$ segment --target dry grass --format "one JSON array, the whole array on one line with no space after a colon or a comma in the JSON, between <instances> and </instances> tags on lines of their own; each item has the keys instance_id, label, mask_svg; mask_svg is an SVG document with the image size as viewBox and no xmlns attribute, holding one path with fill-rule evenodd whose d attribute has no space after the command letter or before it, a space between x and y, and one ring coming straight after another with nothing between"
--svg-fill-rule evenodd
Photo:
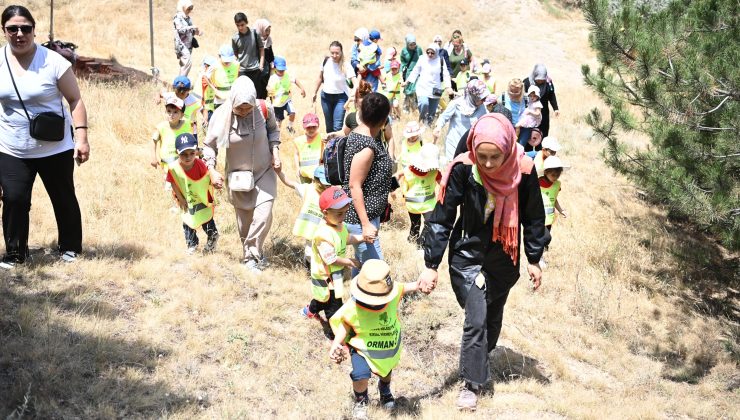
<instances>
[{"instance_id":1,"label":"dry grass","mask_svg":"<svg viewBox=\"0 0 740 420\"><path fill-rule=\"evenodd\" d=\"M297 311L309 297L309 284L295 262L302 246L289 235L299 200L282 186L267 250L273 267L256 277L238 265L240 254L233 213L223 196L215 219L223 235L218 253L204 257L186 257L178 218L170 214L160 175L149 167L150 133L163 112L151 102L152 87L81 85L90 113L92 159L76 175L85 228L86 257L75 265L61 264L42 250L53 247L56 233L49 202L39 182L33 198L31 245L40 248L28 266L0 275L0 415L14 413L42 417L118 418L122 417L223 418L265 417L337 418L349 415L349 365L331 366L326 355L328 344L317 324L298 319ZM510 295L501 342L494 365L496 393L483 396L478 415L482 418L738 418L738 258L665 218L663 213L642 203L626 180L613 175L597 158L601 145L592 141L581 116L599 102L580 82L579 63L595 61L586 44L587 28L577 15L550 16L536 1L478 2L451 0L442 8L411 0L401 3L308 0L246 10L252 20L264 14L272 18L276 45L283 48L293 72L308 85L328 43L334 37L347 41L360 21L379 25L388 45L399 45L407 30L414 29L421 42L460 26L475 53L491 57L499 81L526 75L534 62L545 61L555 80L563 111L552 130L565 146L562 156L575 167L565 174L562 201L571 217L557 221L542 291L532 294L523 279ZM411 299L404 307L405 351L394 381L395 394L405 397L400 417L455 418L456 372L462 316L445 276L432 296ZM57 38L78 42L85 55L114 56L124 63L147 68L146 8L93 1L63 3L58 9ZM414 279L420 260L405 241L406 217L399 203L392 223L381 231L384 251L399 279ZM228 1L209 13L199 2L193 19L207 30L195 59L228 39L238 2ZM167 80L176 72L169 33L172 4L157 1L157 60ZM492 27L517 28L525 15L551 31L518 32L518 41ZM43 2L30 1L43 29ZM286 157L294 151L288 140L281 149ZM297 99L299 112L309 109L308 101ZM373 416L388 417L373 407Z\"/></svg>"}]
</instances>

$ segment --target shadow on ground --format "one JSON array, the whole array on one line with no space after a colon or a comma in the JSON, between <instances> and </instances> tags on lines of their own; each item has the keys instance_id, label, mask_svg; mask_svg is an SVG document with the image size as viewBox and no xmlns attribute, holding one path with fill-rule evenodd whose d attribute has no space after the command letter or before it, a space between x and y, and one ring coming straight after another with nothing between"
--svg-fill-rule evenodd
<instances>
[{"instance_id":1,"label":"shadow on ground","mask_svg":"<svg viewBox=\"0 0 740 420\"><path fill-rule=\"evenodd\" d=\"M197 410L197 406L190 407L196 399L161 382L150 379L160 360L169 356L169 351L142 341L132 341L115 338L103 331L98 332L99 318L91 317L92 313L75 301L73 291L52 293L36 290L10 276L0 277L0 396L0 418L123 418L128 417L141 418L165 416L186 409ZM115 316L115 311L97 310L109 316ZM74 323L85 327L74 328L69 325Z\"/></svg>"}]
</instances>

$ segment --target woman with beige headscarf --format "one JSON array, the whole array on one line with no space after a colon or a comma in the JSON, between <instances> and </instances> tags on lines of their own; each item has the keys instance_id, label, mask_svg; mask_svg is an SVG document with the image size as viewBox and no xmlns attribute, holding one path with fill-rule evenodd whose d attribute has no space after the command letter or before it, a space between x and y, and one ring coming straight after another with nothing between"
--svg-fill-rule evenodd
<instances>
[{"instance_id":1,"label":"woman with beige headscarf","mask_svg":"<svg viewBox=\"0 0 740 420\"><path fill-rule=\"evenodd\" d=\"M192 60L191 56L193 48L197 48L197 43L194 45L194 36L204 34L193 23L190 14L194 8L192 0L178 0L176 14L173 19L174 33L174 42L175 52L180 64L180 76L187 76L192 66Z\"/></svg>"},{"instance_id":2,"label":"woman with beige headscarf","mask_svg":"<svg viewBox=\"0 0 740 420\"><path fill-rule=\"evenodd\" d=\"M256 31L260 35L264 48L264 65L262 69L261 78L262 82L260 87L258 89L258 97L266 97L266 89L271 73L273 67L274 55L272 47L271 28L271 24L267 19L261 18L255 22Z\"/></svg>"},{"instance_id":3,"label":"woman with beige headscarf","mask_svg":"<svg viewBox=\"0 0 740 420\"><path fill-rule=\"evenodd\" d=\"M243 247L245 265L254 272L259 272L265 264L263 246L272 222L272 209L274 200L277 195L277 176L275 170L279 170L281 165L279 154L279 131L272 106L257 98L253 82L247 76L239 76L231 89L229 99L213 113L204 142L204 159L211 172L211 176L215 185L224 182L224 177L215 170L217 154L219 150L225 150L226 156L225 176L228 180L231 173L236 172L251 171L254 181L254 187L249 191L236 191L226 182L229 200L235 208L238 229Z\"/></svg>"}]
</instances>

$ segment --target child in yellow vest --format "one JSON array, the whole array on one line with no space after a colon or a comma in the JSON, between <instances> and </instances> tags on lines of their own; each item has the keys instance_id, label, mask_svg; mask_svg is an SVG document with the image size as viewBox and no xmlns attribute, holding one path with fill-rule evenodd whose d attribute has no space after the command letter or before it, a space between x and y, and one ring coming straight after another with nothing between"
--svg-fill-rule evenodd
<instances>
[{"instance_id":1,"label":"child in yellow vest","mask_svg":"<svg viewBox=\"0 0 740 420\"><path fill-rule=\"evenodd\" d=\"M200 92L202 100L203 123L203 127L207 129L208 123L215 108L214 106L215 92L210 81L215 68L218 63L215 57L208 55L204 57L199 78L201 82L201 87Z\"/></svg>"},{"instance_id":2,"label":"child in yellow vest","mask_svg":"<svg viewBox=\"0 0 740 420\"><path fill-rule=\"evenodd\" d=\"M239 65L236 60L232 46L228 44L225 44L220 47L219 53L220 65L216 65L211 76L210 85L214 91L215 95L214 102L214 110L222 104L229 98L231 87L238 76L239 69Z\"/></svg>"},{"instance_id":3,"label":"child in yellow vest","mask_svg":"<svg viewBox=\"0 0 740 420\"><path fill-rule=\"evenodd\" d=\"M320 164L324 149L324 139L319 132L319 118L316 114L308 113L304 115L302 124L305 132L304 135L294 138L295 149L294 158L295 164L298 169L298 177L301 183L311 183L313 176L315 170Z\"/></svg>"},{"instance_id":4,"label":"child in yellow vest","mask_svg":"<svg viewBox=\"0 0 740 420\"><path fill-rule=\"evenodd\" d=\"M173 83L174 94L184 102L184 117L191 121L192 131L197 140L199 130L198 129L198 116L200 113L202 105L201 101L192 94L192 85L189 79L185 76L178 76Z\"/></svg>"},{"instance_id":5,"label":"child in yellow vest","mask_svg":"<svg viewBox=\"0 0 740 420\"><path fill-rule=\"evenodd\" d=\"M400 101L399 101L401 90L401 85L403 82L402 76L400 72L400 62L396 60L392 60L390 63L390 73L386 73L385 78L385 83L383 83L383 93L388 99L391 105L391 117L394 119L400 119Z\"/></svg>"},{"instance_id":6,"label":"child in yellow vest","mask_svg":"<svg viewBox=\"0 0 740 420\"><path fill-rule=\"evenodd\" d=\"M391 410L395 408L395 399L390 389L392 374L400 359L402 326L399 317L399 307L404 294L419 291L418 282L404 283L396 283L391 279L389 264L377 259L370 259L365 262L359 274L353 279L350 287L351 299L340 308L329 321L335 336L329 354L330 359L338 364L350 357L352 365L351 379L355 398L354 418L366 418L369 400L368 389L368 382L373 373L380 378L379 383L380 403L386 409Z\"/></svg>"},{"instance_id":7,"label":"child in yellow vest","mask_svg":"<svg viewBox=\"0 0 740 420\"><path fill-rule=\"evenodd\" d=\"M167 95L165 99L165 109L167 117L167 121L160 122L152 136L154 144L153 155L151 165L156 168L161 166L166 172L168 165L178 161L178 156L175 141L179 135L192 132L191 122L184 117L184 102L179 98L174 95Z\"/></svg>"},{"instance_id":8,"label":"child in yellow vest","mask_svg":"<svg viewBox=\"0 0 740 420\"><path fill-rule=\"evenodd\" d=\"M207 242L204 248L204 252L214 252L219 235L213 218L215 206L211 178L207 166L198 156L198 144L196 139L191 133L185 133L178 136L176 140L176 148L178 155L178 161L169 166L166 180L172 185L173 193L182 212L183 229L187 247L187 254L193 254L197 249L199 240L195 229L202 227L207 236Z\"/></svg>"},{"instance_id":9,"label":"child in yellow vest","mask_svg":"<svg viewBox=\"0 0 740 420\"><path fill-rule=\"evenodd\" d=\"M545 159L543 165L544 173L539 177L539 181L545 213L545 227L551 232L552 226L556 218L555 212L557 211L563 218L567 218L567 213L561 206L558 197L561 187L561 182L559 179L564 169L569 167L563 164L559 157L555 156L550 156ZM540 266L544 266L544 259L541 259Z\"/></svg>"},{"instance_id":10,"label":"child in yellow vest","mask_svg":"<svg viewBox=\"0 0 740 420\"><path fill-rule=\"evenodd\" d=\"M480 72L478 76L479 79L483 80L491 93L494 94L496 93L496 86L497 88L496 79L491 75L492 67L488 59L484 59L480 68Z\"/></svg>"},{"instance_id":11,"label":"child in yellow vest","mask_svg":"<svg viewBox=\"0 0 740 420\"><path fill-rule=\"evenodd\" d=\"M294 84L301 89L301 95L304 99L306 95L305 90L297 79L289 75L287 71L287 64L285 59L281 57L274 57L274 63L275 72L270 77L267 86L267 93L270 97L274 108L279 129L280 128L287 112L289 123L287 128L289 133L295 133L293 126L295 119L295 110L291 98L291 85Z\"/></svg>"},{"instance_id":12,"label":"child in yellow vest","mask_svg":"<svg viewBox=\"0 0 740 420\"><path fill-rule=\"evenodd\" d=\"M454 79L455 85L457 88L457 92L458 96L464 95L464 92L470 79L472 74L469 69L469 64L466 58L460 61L460 70L458 74Z\"/></svg>"},{"instance_id":13,"label":"child in yellow vest","mask_svg":"<svg viewBox=\"0 0 740 420\"><path fill-rule=\"evenodd\" d=\"M319 311L324 311L327 321L341 306L344 293L344 267L359 268L361 263L355 258L346 258L346 252L347 246L357 244L362 241L362 235L350 235L344 222L351 200L341 188L332 185L322 192L319 198L319 206L324 217L315 232L312 244L311 273L311 278L313 298L300 312L306 319L317 319Z\"/></svg>"},{"instance_id":14,"label":"child in yellow vest","mask_svg":"<svg viewBox=\"0 0 740 420\"><path fill-rule=\"evenodd\" d=\"M411 121L406 124L403 134L404 139L401 143L401 151L397 159L401 170L405 169L411 162L412 157L419 153L423 144L421 138L425 128L416 121Z\"/></svg>"},{"instance_id":15,"label":"child in yellow vest","mask_svg":"<svg viewBox=\"0 0 740 420\"><path fill-rule=\"evenodd\" d=\"M324 217L319 205L319 200L320 194L330 186L325 174L325 169L323 165L317 165L314 171L313 180L312 184L300 183L287 178L281 169L276 170L279 178L285 185L295 190L302 200L301 207L293 228L292 232L294 236L305 239L305 244L304 253L306 266L310 273L310 267L312 251L312 242L316 232Z\"/></svg>"},{"instance_id":16,"label":"child in yellow vest","mask_svg":"<svg viewBox=\"0 0 740 420\"><path fill-rule=\"evenodd\" d=\"M424 144L419 152L412 157L411 164L406 167L401 174L403 189L406 205L410 220L410 228L407 241L418 246L423 245L423 238L421 234L421 223L422 215L425 221L437 204L436 193L436 188L441 178L439 170L439 148L433 144Z\"/></svg>"}]
</instances>

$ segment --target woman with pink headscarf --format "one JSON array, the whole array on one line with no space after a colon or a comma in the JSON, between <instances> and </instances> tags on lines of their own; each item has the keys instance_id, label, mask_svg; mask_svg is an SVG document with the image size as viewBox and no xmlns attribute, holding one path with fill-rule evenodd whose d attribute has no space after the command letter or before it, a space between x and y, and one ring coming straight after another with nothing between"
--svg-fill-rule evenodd
<instances>
[{"instance_id":1,"label":"woman with pink headscarf","mask_svg":"<svg viewBox=\"0 0 740 420\"><path fill-rule=\"evenodd\" d=\"M525 156L523 149L517 142L514 128L505 116L493 113L482 116L472 127L467 139L469 152L457 156L444 173L437 204L425 226L423 250L426 269L419 276L421 290L427 292L435 288L438 276L437 271L449 242L449 273L452 286L458 302L465 312L460 362L460 375L464 382L457 403L459 409L475 410L479 393L490 380L488 364L489 352L495 348L502 326L503 310L510 290L519 279L520 230L523 235L524 252L528 263L528 272L535 290L540 286L541 276L539 261L550 237L545 228L545 215L538 181L532 160Z\"/></svg>"}]
</instances>

